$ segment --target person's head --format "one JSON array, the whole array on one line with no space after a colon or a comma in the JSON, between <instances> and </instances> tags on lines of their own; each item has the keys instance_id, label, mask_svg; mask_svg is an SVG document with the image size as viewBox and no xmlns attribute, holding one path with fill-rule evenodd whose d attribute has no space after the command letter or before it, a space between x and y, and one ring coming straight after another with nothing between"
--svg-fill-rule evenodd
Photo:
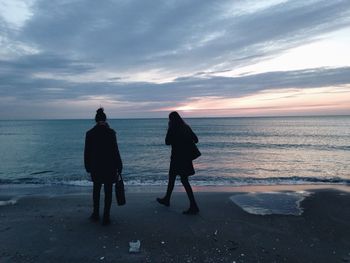
<instances>
[{"instance_id":1,"label":"person's head","mask_svg":"<svg viewBox=\"0 0 350 263\"><path fill-rule=\"evenodd\" d=\"M169 122L170 122L172 126L179 127L177 126L185 125L185 123L183 119L181 117L178 112L174 111L169 114Z\"/></svg>"},{"instance_id":2,"label":"person's head","mask_svg":"<svg viewBox=\"0 0 350 263\"><path fill-rule=\"evenodd\" d=\"M105 115L104 110L102 107L98 109L95 116L95 121L98 122L102 122L106 121L106 113Z\"/></svg>"}]
</instances>

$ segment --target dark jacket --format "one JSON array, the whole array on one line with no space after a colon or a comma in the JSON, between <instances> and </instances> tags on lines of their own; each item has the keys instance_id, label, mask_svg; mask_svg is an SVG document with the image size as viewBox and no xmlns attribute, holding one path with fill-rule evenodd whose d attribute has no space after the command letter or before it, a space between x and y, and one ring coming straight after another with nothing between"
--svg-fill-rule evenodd
<instances>
[{"instance_id":1,"label":"dark jacket","mask_svg":"<svg viewBox=\"0 0 350 263\"><path fill-rule=\"evenodd\" d=\"M117 173L122 171L122 162L119 151L116 136L116 132L112 129L111 129L106 122L105 124L98 124L86 133L85 141L84 158L84 162L86 171L91 174L93 182L108 183L115 182Z\"/></svg>"},{"instance_id":2,"label":"dark jacket","mask_svg":"<svg viewBox=\"0 0 350 263\"><path fill-rule=\"evenodd\" d=\"M171 145L172 149L171 154L171 160L169 173L183 176L187 176L195 174L194 170L191 156L192 150L192 146L194 143L198 143L198 138L196 135L188 125L183 125L185 126L179 127L168 128L167 134L165 140L166 145Z\"/></svg>"}]
</instances>

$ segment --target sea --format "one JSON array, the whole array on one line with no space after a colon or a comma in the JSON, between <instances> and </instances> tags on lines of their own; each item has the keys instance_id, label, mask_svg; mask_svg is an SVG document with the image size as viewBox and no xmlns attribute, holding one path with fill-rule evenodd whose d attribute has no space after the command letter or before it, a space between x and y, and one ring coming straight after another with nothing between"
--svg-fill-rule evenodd
<instances>
[{"instance_id":1,"label":"sea","mask_svg":"<svg viewBox=\"0 0 350 263\"><path fill-rule=\"evenodd\" d=\"M199 138L198 147L202 154L194 163L196 174L190 177L191 184L201 186L275 185L286 184L350 184L350 116L314 116L312 117L258 117L236 118L189 118L185 119ZM21 184L60 185L91 186L90 176L84 169L83 153L86 131L94 126L94 120L0 120L0 184ZM171 148L164 143L168 123L167 119L112 119L107 122L117 133L117 139L124 166L123 173L125 185L148 186L165 185L167 182Z\"/></svg>"}]
</instances>

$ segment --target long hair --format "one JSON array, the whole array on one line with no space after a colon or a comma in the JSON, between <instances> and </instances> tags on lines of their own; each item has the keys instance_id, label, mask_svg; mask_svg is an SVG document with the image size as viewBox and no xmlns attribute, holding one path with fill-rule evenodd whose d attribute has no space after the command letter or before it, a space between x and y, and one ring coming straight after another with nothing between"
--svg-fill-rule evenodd
<instances>
[{"instance_id":1,"label":"long hair","mask_svg":"<svg viewBox=\"0 0 350 263\"><path fill-rule=\"evenodd\" d=\"M183 119L181 117L178 112L174 111L169 114L169 122L170 120L169 126L173 127L174 128L181 128L185 126L187 126L187 125Z\"/></svg>"}]
</instances>

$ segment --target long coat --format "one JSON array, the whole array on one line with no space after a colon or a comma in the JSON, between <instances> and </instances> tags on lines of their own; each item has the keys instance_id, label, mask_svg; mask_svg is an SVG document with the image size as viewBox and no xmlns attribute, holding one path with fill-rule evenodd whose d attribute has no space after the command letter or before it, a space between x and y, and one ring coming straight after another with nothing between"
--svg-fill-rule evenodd
<instances>
[{"instance_id":1,"label":"long coat","mask_svg":"<svg viewBox=\"0 0 350 263\"><path fill-rule=\"evenodd\" d=\"M198 138L196 135L188 125L181 126L183 127L170 128L168 129L165 140L166 145L171 145L172 148L171 153L171 159L169 173L173 175L187 176L194 175L195 171L193 165L191 155L191 147L194 143L198 143Z\"/></svg>"},{"instance_id":2,"label":"long coat","mask_svg":"<svg viewBox=\"0 0 350 263\"><path fill-rule=\"evenodd\" d=\"M109 128L108 124L106 123L104 124L98 124L86 133L85 141L84 158L84 162L86 171L91 174L92 180L93 182L104 183L112 183L116 181L118 171L121 172L122 168L122 162L119 151L117 142L116 133L113 129Z\"/></svg>"}]
</instances>

